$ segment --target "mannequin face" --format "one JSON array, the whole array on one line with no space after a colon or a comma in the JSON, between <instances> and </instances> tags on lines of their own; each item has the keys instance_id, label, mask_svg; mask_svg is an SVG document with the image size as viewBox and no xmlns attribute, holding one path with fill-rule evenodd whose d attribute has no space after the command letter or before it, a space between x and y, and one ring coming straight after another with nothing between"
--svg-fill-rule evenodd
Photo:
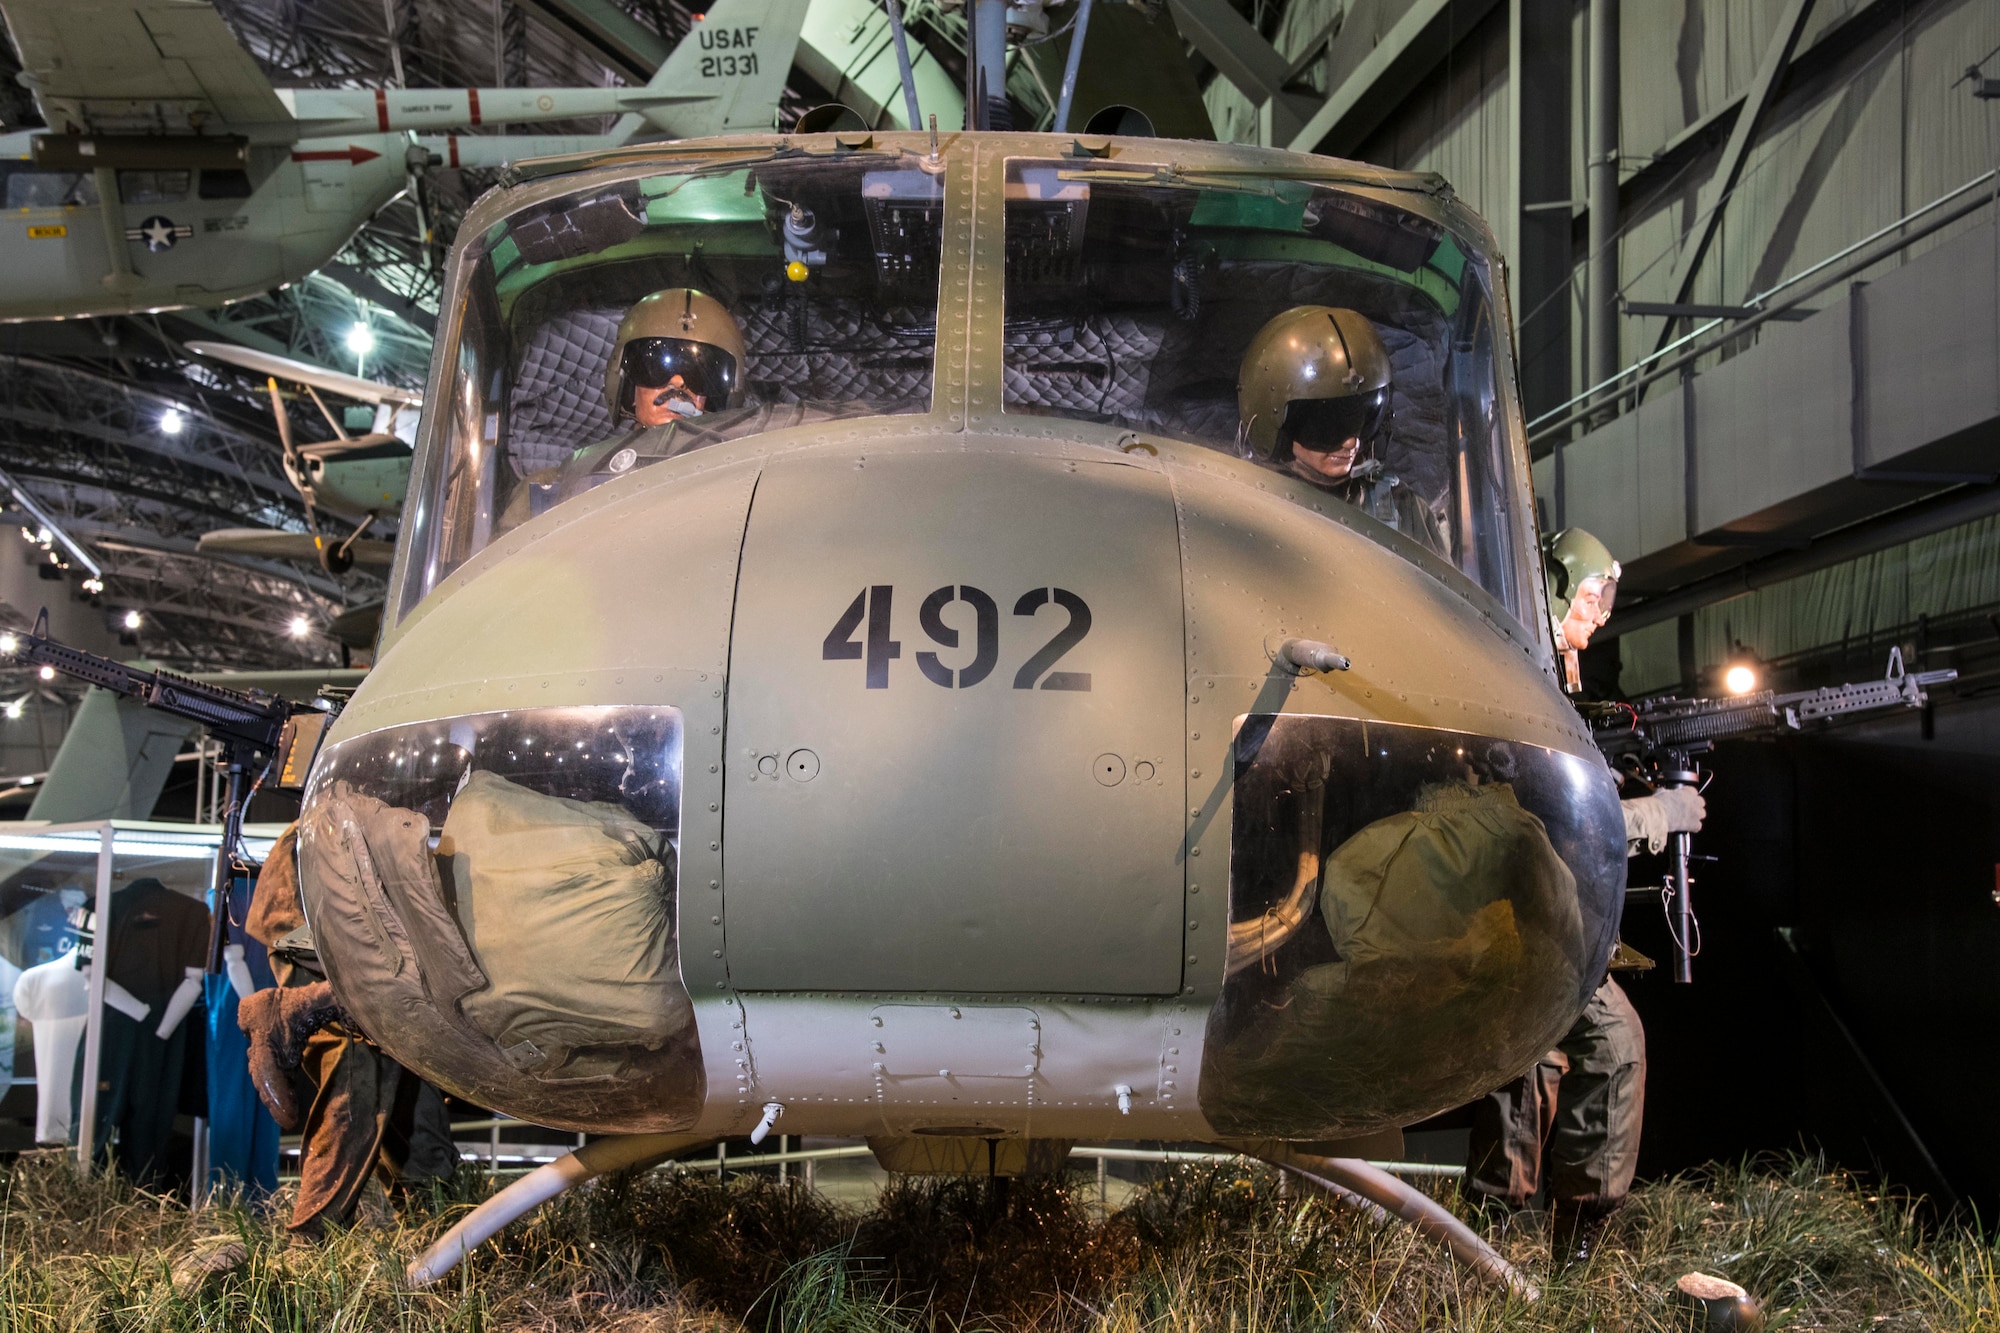
<instances>
[{"instance_id":1,"label":"mannequin face","mask_svg":"<svg viewBox=\"0 0 2000 1333\"><path fill-rule=\"evenodd\" d=\"M1609 615L1603 608L1603 580L1595 577L1583 579L1573 597L1561 627L1566 646L1578 652L1588 647L1594 631L1608 621Z\"/></svg>"},{"instance_id":2,"label":"mannequin face","mask_svg":"<svg viewBox=\"0 0 2000 1333\"><path fill-rule=\"evenodd\" d=\"M677 374L661 389L639 388L635 394L634 415L640 426L649 428L662 425L678 416L698 415L705 410L705 396L695 393L688 388L683 377ZM673 405L677 402L683 405L678 412Z\"/></svg>"},{"instance_id":3,"label":"mannequin face","mask_svg":"<svg viewBox=\"0 0 2000 1333\"><path fill-rule=\"evenodd\" d=\"M1361 447L1360 438L1350 437L1331 450L1323 451L1311 448L1302 442L1295 441L1293 445L1294 460L1308 473L1333 481L1344 480L1350 475L1358 459Z\"/></svg>"}]
</instances>

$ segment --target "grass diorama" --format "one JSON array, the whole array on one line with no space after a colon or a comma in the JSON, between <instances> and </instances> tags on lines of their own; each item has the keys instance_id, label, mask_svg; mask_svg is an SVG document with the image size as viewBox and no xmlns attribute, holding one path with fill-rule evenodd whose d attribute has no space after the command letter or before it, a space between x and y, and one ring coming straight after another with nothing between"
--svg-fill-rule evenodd
<instances>
[{"instance_id":1,"label":"grass diorama","mask_svg":"<svg viewBox=\"0 0 2000 1333\"><path fill-rule=\"evenodd\" d=\"M1381 1225L1255 1164L1207 1163L1170 1168L1109 1217L1097 1214L1095 1185L1081 1177L989 1181L895 1176L868 1209L843 1208L795 1181L672 1171L603 1179L522 1220L429 1291L405 1289L406 1262L489 1188L468 1168L456 1194L439 1194L393 1223L385 1210L318 1245L289 1244L278 1213L226 1201L195 1211L111 1177L81 1177L66 1158L39 1153L18 1160L0 1183L0 1333L28 1330L390 1330L837 1333L1056 1333L1274 1333L1278 1330L1670 1330L1697 1326L1671 1295L1676 1277L1695 1269L1736 1281L1764 1300L1768 1330L2000 1330L2000 1279L1994 1245L1970 1224L1925 1225L1909 1199L1878 1193L1810 1158L1720 1168L1641 1186L1613 1222L1606 1243L1588 1263L1553 1273L1538 1223L1470 1207L1446 1181L1436 1191L1544 1288L1539 1303L1510 1297L1401 1224ZM244 1255L231 1273L204 1283L174 1282L174 1265L192 1250L236 1243Z\"/></svg>"}]
</instances>

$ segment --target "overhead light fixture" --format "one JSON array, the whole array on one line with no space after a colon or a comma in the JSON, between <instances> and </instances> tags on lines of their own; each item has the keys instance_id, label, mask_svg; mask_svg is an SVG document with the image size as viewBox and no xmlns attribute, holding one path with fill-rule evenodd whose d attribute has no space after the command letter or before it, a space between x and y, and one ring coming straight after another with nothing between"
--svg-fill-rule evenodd
<instances>
[{"instance_id":1,"label":"overhead light fixture","mask_svg":"<svg viewBox=\"0 0 2000 1333\"><path fill-rule=\"evenodd\" d=\"M1723 683L1727 692L1733 695L1745 695L1758 688L1758 674L1752 666L1743 662L1737 662L1728 666L1724 672Z\"/></svg>"},{"instance_id":2,"label":"overhead light fixture","mask_svg":"<svg viewBox=\"0 0 2000 1333\"><path fill-rule=\"evenodd\" d=\"M311 623L307 616L300 614L291 618L288 628L291 636L297 638L306 637L311 631Z\"/></svg>"},{"instance_id":3,"label":"overhead light fixture","mask_svg":"<svg viewBox=\"0 0 2000 1333\"><path fill-rule=\"evenodd\" d=\"M162 432L169 436L177 436L182 432L185 422L184 414L177 408L171 406L160 416L159 425Z\"/></svg>"},{"instance_id":4,"label":"overhead light fixture","mask_svg":"<svg viewBox=\"0 0 2000 1333\"><path fill-rule=\"evenodd\" d=\"M39 678L45 682L53 681L57 674L55 668L50 665L42 665L38 671Z\"/></svg>"},{"instance_id":5,"label":"overhead light fixture","mask_svg":"<svg viewBox=\"0 0 2000 1333\"><path fill-rule=\"evenodd\" d=\"M143 618L140 612L135 609L128 609L124 614L122 620L125 629L135 631L141 627Z\"/></svg>"},{"instance_id":6,"label":"overhead light fixture","mask_svg":"<svg viewBox=\"0 0 2000 1333\"><path fill-rule=\"evenodd\" d=\"M24 700L17 699L8 703L5 707L5 714L8 720L19 720L24 714Z\"/></svg>"},{"instance_id":7,"label":"overhead light fixture","mask_svg":"<svg viewBox=\"0 0 2000 1333\"><path fill-rule=\"evenodd\" d=\"M12 632L0 633L0 654L11 656L17 653L20 647L20 640L18 635Z\"/></svg>"},{"instance_id":8,"label":"overhead light fixture","mask_svg":"<svg viewBox=\"0 0 2000 1333\"><path fill-rule=\"evenodd\" d=\"M374 350L376 343L376 338L370 326L364 323L357 323L349 329L345 340L347 348L358 356L366 356Z\"/></svg>"},{"instance_id":9,"label":"overhead light fixture","mask_svg":"<svg viewBox=\"0 0 2000 1333\"><path fill-rule=\"evenodd\" d=\"M37 529L33 541L46 548L54 543L54 536L51 530L46 526L42 526Z\"/></svg>"}]
</instances>

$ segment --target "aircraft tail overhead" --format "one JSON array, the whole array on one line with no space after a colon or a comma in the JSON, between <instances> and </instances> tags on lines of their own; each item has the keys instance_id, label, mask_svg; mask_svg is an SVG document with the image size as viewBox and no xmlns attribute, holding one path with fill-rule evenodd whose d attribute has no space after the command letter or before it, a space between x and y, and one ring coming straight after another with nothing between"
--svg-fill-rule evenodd
<instances>
[{"instance_id":1,"label":"aircraft tail overhead","mask_svg":"<svg viewBox=\"0 0 2000 1333\"><path fill-rule=\"evenodd\" d=\"M790 73L809 0L716 0L662 65L647 86L660 100L642 111L622 117L613 131L614 142L653 133L679 138L773 129L773 116Z\"/></svg>"}]
</instances>

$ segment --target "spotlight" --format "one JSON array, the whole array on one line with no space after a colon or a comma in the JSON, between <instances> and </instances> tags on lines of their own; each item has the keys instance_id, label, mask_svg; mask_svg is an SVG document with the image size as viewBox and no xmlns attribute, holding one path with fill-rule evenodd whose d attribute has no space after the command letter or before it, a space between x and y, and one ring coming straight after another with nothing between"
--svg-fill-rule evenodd
<instances>
[{"instance_id":1,"label":"spotlight","mask_svg":"<svg viewBox=\"0 0 2000 1333\"><path fill-rule=\"evenodd\" d=\"M292 637L299 638L306 637L311 631L311 623L306 615L300 614L292 617L289 623L288 631Z\"/></svg>"},{"instance_id":2,"label":"spotlight","mask_svg":"<svg viewBox=\"0 0 2000 1333\"><path fill-rule=\"evenodd\" d=\"M8 720L19 720L24 714L24 702L18 699L8 703L5 707L5 714Z\"/></svg>"},{"instance_id":3,"label":"spotlight","mask_svg":"<svg viewBox=\"0 0 2000 1333\"><path fill-rule=\"evenodd\" d=\"M42 665L39 670L38 675L40 679L46 682L54 680L57 674L55 668L50 665Z\"/></svg>"},{"instance_id":4,"label":"spotlight","mask_svg":"<svg viewBox=\"0 0 2000 1333\"><path fill-rule=\"evenodd\" d=\"M122 622L125 629L135 631L141 627L143 618L140 612L135 609L130 609L123 614Z\"/></svg>"},{"instance_id":5,"label":"spotlight","mask_svg":"<svg viewBox=\"0 0 2000 1333\"><path fill-rule=\"evenodd\" d=\"M20 640L18 635L12 632L0 633L0 655L12 656L19 652Z\"/></svg>"},{"instance_id":6,"label":"spotlight","mask_svg":"<svg viewBox=\"0 0 2000 1333\"><path fill-rule=\"evenodd\" d=\"M33 539L36 543L46 548L53 544L54 538L52 531L46 525L38 528Z\"/></svg>"},{"instance_id":7,"label":"spotlight","mask_svg":"<svg viewBox=\"0 0 2000 1333\"><path fill-rule=\"evenodd\" d=\"M366 323L357 323L351 327L346 336L345 341L347 348L358 356L366 356L375 348L376 340L371 328Z\"/></svg>"},{"instance_id":8,"label":"spotlight","mask_svg":"<svg viewBox=\"0 0 2000 1333\"><path fill-rule=\"evenodd\" d=\"M1737 662L1726 669L1723 681L1726 690L1732 695L1741 695L1749 693L1757 688L1758 678L1756 671L1749 665Z\"/></svg>"},{"instance_id":9,"label":"spotlight","mask_svg":"<svg viewBox=\"0 0 2000 1333\"><path fill-rule=\"evenodd\" d=\"M169 436L177 436L182 432L185 422L184 414L177 408L170 407L160 416L159 425L162 432Z\"/></svg>"},{"instance_id":10,"label":"spotlight","mask_svg":"<svg viewBox=\"0 0 2000 1333\"><path fill-rule=\"evenodd\" d=\"M83 580L81 586L85 593L94 596L102 593L104 588L103 580L93 576Z\"/></svg>"}]
</instances>

